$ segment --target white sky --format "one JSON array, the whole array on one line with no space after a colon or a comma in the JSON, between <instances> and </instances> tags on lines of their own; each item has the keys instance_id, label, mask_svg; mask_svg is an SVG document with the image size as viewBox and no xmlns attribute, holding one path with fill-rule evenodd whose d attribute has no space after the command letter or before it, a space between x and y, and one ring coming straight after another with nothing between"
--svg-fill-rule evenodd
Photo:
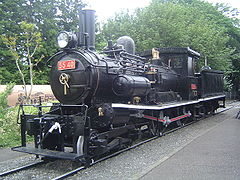
<instances>
[{"instance_id":1,"label":"white sky","mask_svg":"<svg viewBox=\"0 0 240 180\"><path fill-rule=\"evenodd\" d=\"M236 9L240 10L240 0L204 0L212 3L218 3L216 2L228 4L229 5L233 7L234 8L238 8Z\"/></svg>"},{"instance_id":2,"label":"white sky","mask_svg":"<svg viewBox=\"0 0 240 180\"><path fill-rule=\"evenodd\" d=\"M110 17L114 16L115 13L120 12L125 9L129 9L132 10L136 8L139 8L147 6L150 2L152 0L83 0L83 1L88 3L89 5L88 9L89 8L96 10L96 14L98 19L98 21L103 21ZM216 3L218 2L228 4L231 6L240 10L240 0L204 0L212 3Z\"/></svg>"},{"instance_id":3,"label":"white sky","mask_svg":"<svg viewBox=\"0 0 240 180\"><path fill-rule=\"evenodd\" d=\"M87 2L89 4L88 8L94 9L96 11L96 15L99 22L100 21L106 20L106 19L115 15L115 13L121 12L123 10L127 9L132 10L136 8L148 6L150 2L150 0L83 0L83 2Z\"/></svg>"}]
</instances>

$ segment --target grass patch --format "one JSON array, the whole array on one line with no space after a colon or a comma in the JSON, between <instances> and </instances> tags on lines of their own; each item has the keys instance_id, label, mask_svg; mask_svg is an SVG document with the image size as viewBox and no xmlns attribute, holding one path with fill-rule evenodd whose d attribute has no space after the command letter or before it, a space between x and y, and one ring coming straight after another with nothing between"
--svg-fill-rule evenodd
<instances>
[{"instance_id":1,"label":"grass patch","mask_svg":"<svg viewBox=\"0 0 240 180\"><path fill-rule=\"evenodd\" d=\"M14 142L19 141L20 137L16 134L19 132L19 127L16 122L17 112L17 108L9 108L7 104L7 98L9 94L11 94L14 84L9 84L4 92L0 93L0 147L2 147L11 146Z\"/></svg>"},{"instance_id":2,"label":"grass patch","mask_svg":"<svg viewBox=\"0 0 240 180\"><path fill-rule=\"evenodd\" d=\"M21 137L20 126L17 122L18 111L19 107L10 107L12 108L7 108L3 116L3 114L0 115L0 147L10 147L17 146L21 144ZM25 114L33 114L37 115L38 111L38 108L31 106L26 106L28 107L24 107L24 110ZM47 108L43 108L43 112L45 112L49 111L50 108L49 107ZM31 137L27 137L28 140L33 141L33 138Z\"/></svg>"},{"instance_id":3,"label":"grass patch","mask_svg":"<svg viewBox=\"0 0 240 180\"><path fill-rule=\"evenodd\" d=\"M20 138L21 140L20 133L20 127L17 123L17 116L18 108L16 107L12 108L9 108L0 118L0 135L1 133L0 140L0 147L6 147L15 146L20 144Z\"/></svg>"},{"instance_id":4,"label":"grass patch","mask_svg":"<svg viewBox=\"0 0 240 180\"><path fill-rule=\"evenodd\" d=\"M20 126L17 122L18 111L19 107L8 107L7 104L7 100L6 102L7 97L12 91L13 85L8 85L6 90L2 93L0 93L0 147L10 147L17 146L21 144L21 137ZM28 107L24 107L24 110L25 114L37 114L38 112L38 108L31 106L26 106ZM50 108L45 108L44 107L43 112L47 112ZM34 138L27 138L31 140Z\"/></svg>"}]
</instances>

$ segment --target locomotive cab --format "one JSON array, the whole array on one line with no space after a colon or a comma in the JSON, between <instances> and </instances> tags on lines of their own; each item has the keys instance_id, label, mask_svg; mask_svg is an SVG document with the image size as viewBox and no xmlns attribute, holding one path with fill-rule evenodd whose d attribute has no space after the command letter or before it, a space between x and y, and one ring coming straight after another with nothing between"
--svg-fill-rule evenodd
<instances>
[{"instance_id":1,"label":"locomotive cab","mask_svg":"<svg viewBox=\"0 0 240 180\"><path fill-rule=\"evenodd\" d=\"M177 47L178 48L156 48L155 50L151 50L145 51L139 55L148 58L152 64L159 66L163 66L168 68L172 70L178 74L177 90L183 100L187 100L196 99L198 98L198 79L195 75L195 61L199 59L200 55L199 53L189 48L189 47L185 48L181 48ZM152 58L152 51L158 51L159 53L159 58Z\"/></svg>"}]
</instances>

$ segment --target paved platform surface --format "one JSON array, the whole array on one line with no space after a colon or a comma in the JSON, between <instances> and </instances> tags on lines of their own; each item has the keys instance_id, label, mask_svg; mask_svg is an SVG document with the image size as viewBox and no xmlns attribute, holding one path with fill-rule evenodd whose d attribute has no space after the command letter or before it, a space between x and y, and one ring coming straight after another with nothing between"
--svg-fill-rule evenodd
<instances>
[{"instance_id":1,"label":"paved platform surface","mask_svg":"<svg viewBox=\"0 0 240 180\"><path fill-rule=\"evenodd\" d=\"M140 180L162 180L160 179L169 180L240 180L240 120L232 117L219 124L208 132L197 138L186 146L173 155L153 169L140 178Z\"/></svg>"}]
</instances>

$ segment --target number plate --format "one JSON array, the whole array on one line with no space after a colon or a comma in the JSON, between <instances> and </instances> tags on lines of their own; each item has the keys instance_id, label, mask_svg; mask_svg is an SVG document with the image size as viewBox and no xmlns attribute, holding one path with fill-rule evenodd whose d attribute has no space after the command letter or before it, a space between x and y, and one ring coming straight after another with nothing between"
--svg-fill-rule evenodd
<instances>
[{"instance_id":1,"label":"number plate","mask_svg":"<svg viewBox=\"0 0 240 180\"><path fill-rule=\"evenodd\" d=\"M76 66L74 65L76 64L75 60L68 60L66 61L59 61L58 64L58 70L64 70L71 69L75 69Z\"/></svg>"}]
</instances>

